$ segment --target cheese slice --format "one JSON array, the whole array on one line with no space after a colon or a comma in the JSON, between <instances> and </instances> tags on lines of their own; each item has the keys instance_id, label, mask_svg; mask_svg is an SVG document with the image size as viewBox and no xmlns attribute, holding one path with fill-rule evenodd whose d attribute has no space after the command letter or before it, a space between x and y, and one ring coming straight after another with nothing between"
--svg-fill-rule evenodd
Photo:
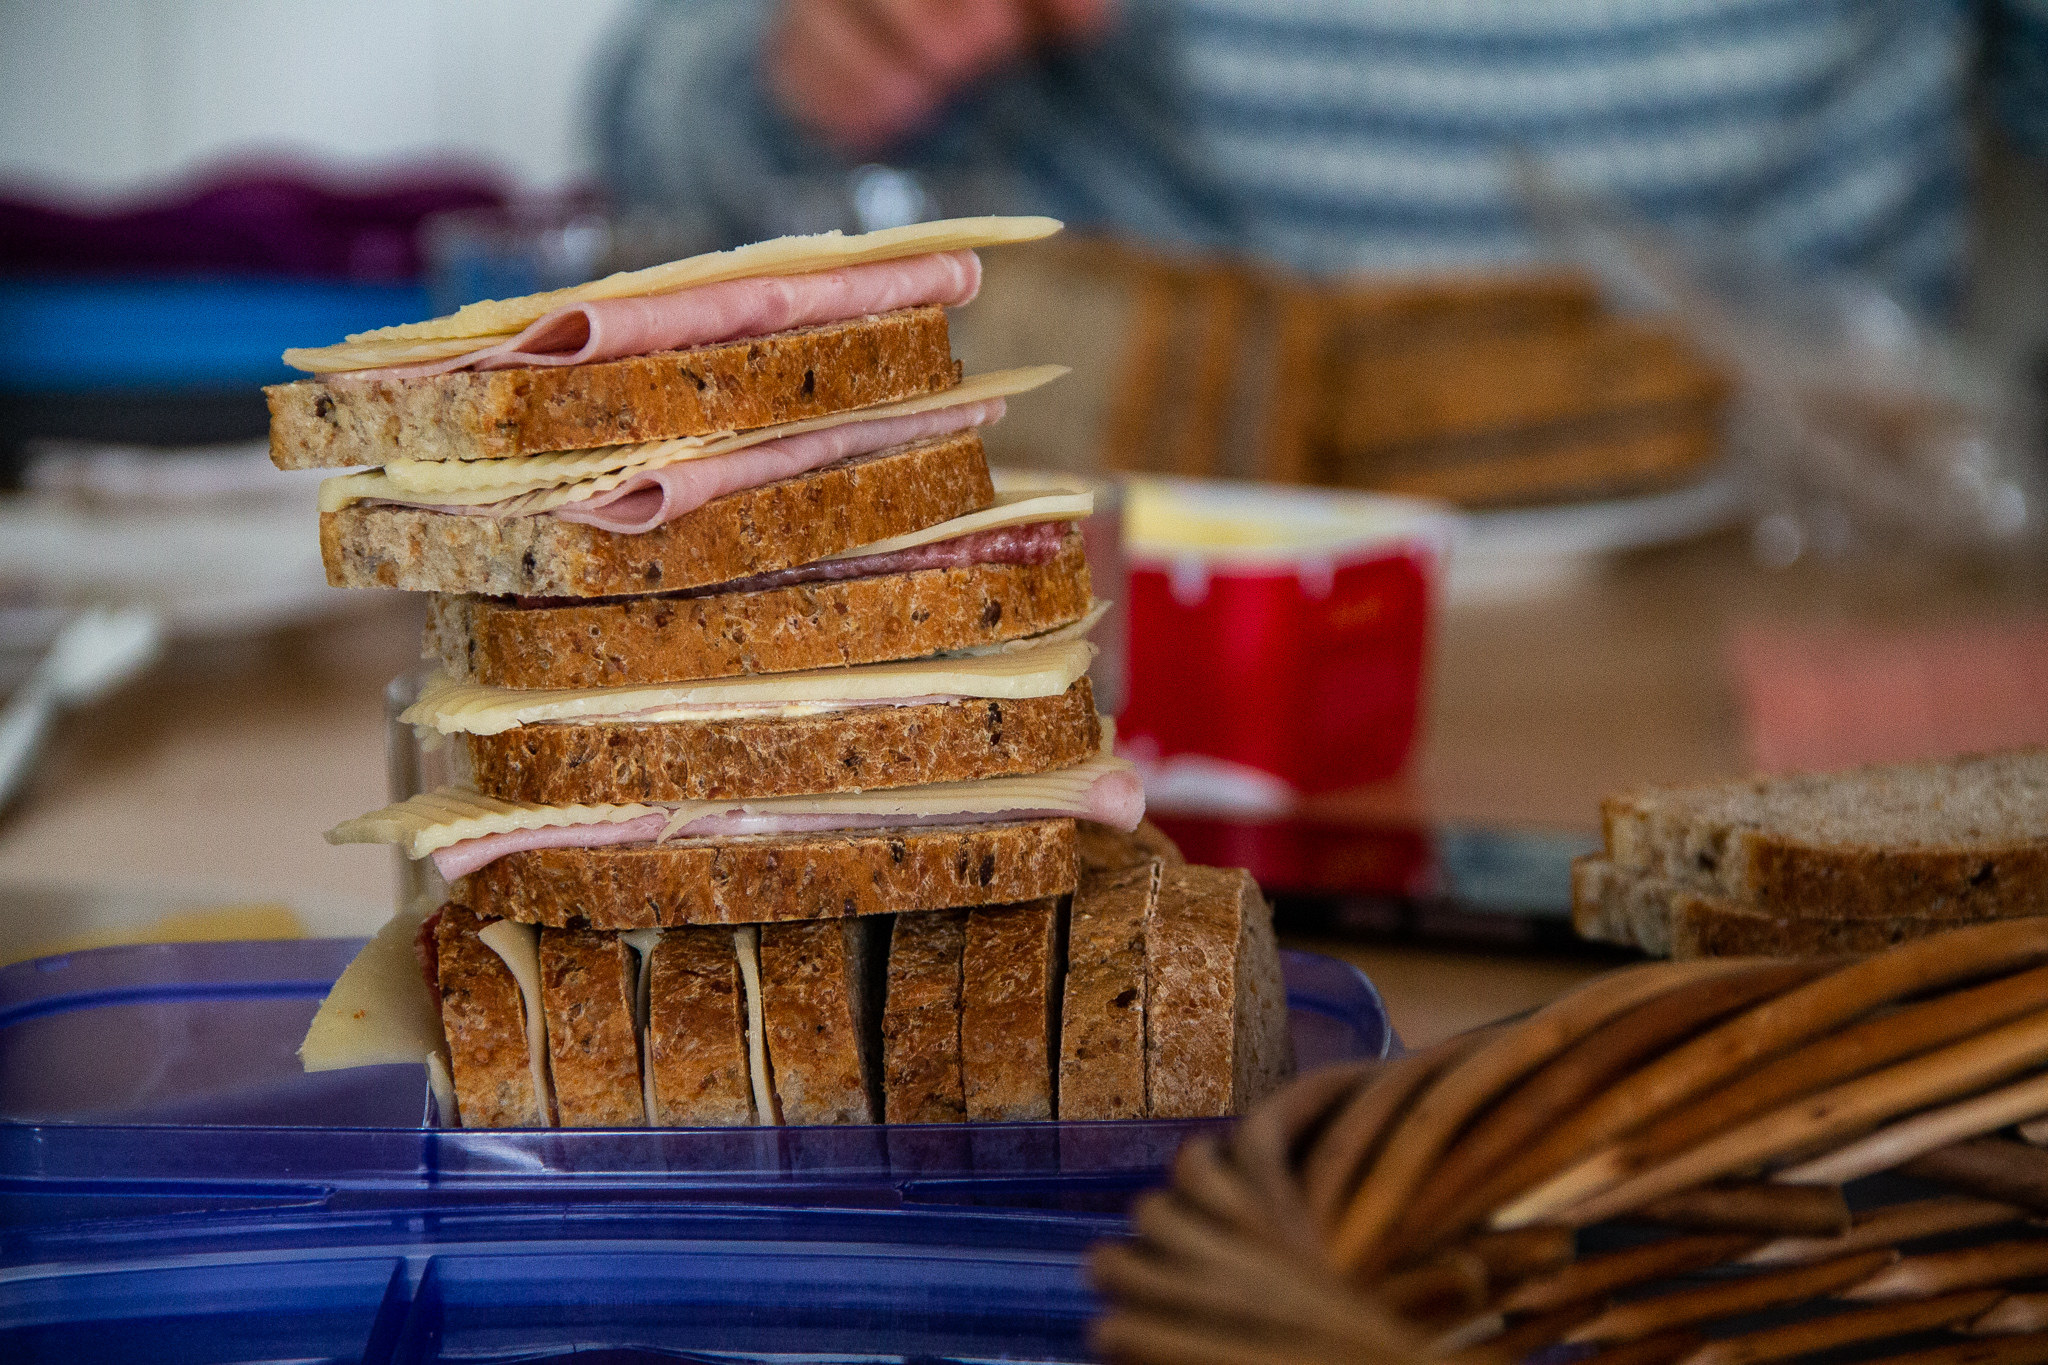
<instances>
[{"instance_id":1,"label":"cheese slice","mask_svg":"<svg viewBox=\"0 0 2048 1365\"><path fill-rule=\"evenodd\" d=\"M1094 505L1092 492L1077 491L1054 493L998 493L992 506L918 530L828 556L826 560L842 560L901 551L984 531L1045 522L1070 521L1092 515Z\"/></svg>"},{"instance_id":2,"label":"cheese slice","mask_svg":"<svg viewBox=\"0 0 2048 1365\"><path fill-rule=\"evenodd\" d=\"M439 1053L443 1045L442 1021L414 950L425 916L416 910L402 910L377 931L337 980L311 1021L298 1053L305 1071L314 1072L396 1063L420 1063ZM453 1114L452 1102L442 1112Z\"/></svg>"},{"instance_id":3,"label":"cheese slice","mask_svg":"<svg viewBox=\"0 0 2048 1365\"><path fill-rule=\"evenodd\" d=\"M639 473L686 461L724 455L775 440L867 421L919 414L1026 393L1068 373L1067 367L1041 364L979 375L943 392L744 431L573 451L470 461L393 460L380 469L323 479L319 489L319 510L330 513L359 501L376 500L410 505L480 507L503 503L498 516L533 515L610 491Z\"/></svg>"},{"instance_id":4,"label":"cheese slice","mask_svg":"<svg viewBox=\"0 0 2048 1365\"><path fill-rule=\"evenodd\" d=\"M661 940L662 930L658 928L644 928L620 932L620 938L636 953L636 973L634 987L634 1031L639 1050L641 1083L645 1122L652 1125L658 1112L654 1093L649 1030L651 1011L651 981L652 957Z\"/></svg>"},{"instance_id":5,"label":"cheese slice","mask_svg":"<svg viewBox=\"0 0 2048 1365\"><path fill-rule=\"evenodd\" d=\"M735 948L745 995L749 1076L758 1123L765 1126L782 1124L782 1116L775 1096L765 1038L765 1010L762 998L758 930L754 925L742 925L734 930Z\"/></svg>"},{"instance_id":6,"label":"cheese slice","mask_svg":"<svg viewBox=\"0 0 2048 1365\"><path fill-rule=\"evenodd\" d=\"M624 822L658 812L668 815L669 833L703 816L732 812L788 816L904 817L999 814L1011 810L1044 810L1081 817L1088 812L1088 792L1096 780L1110 773L1135 771L1128 761L1101 753L1085 762L1052 772L872 791L722 801L696 800L650 804L552 806L501 801L467 789L444 787L347 822L326 833L329 843L379 843L399 845L414 860L469 839L521 830Z\"/></svg>"},{"instance_id":7,"label":"cheese slice","mask_svg":"<svg viewBox=\"0 0 2048 1365\"><path fill-rule=\"evenodd\" d=\"M401 714L400 721L444 734L495 735L527 724L598 720L629 716L638 721L719 720L731 715L816 714L853 703L894 702L933 696L1021 699L1062 695L1087 671L1097 649L1085 640L1066 640L1019 651L735 677L709 681L645 686L575 689L518 689L478 684L438 671L423 688L419 700Z\"/></svg>"},{"instance_id":8,"label":"cheese slice","mask_svg":"<svg viewBox=\"0 0 2048 1365\"><path fill-rule=\"evenodd\" d=\"M559 1126L550 1078L545 1021L542 1003L538 950L539 926L500 919L479 931L476 937L501 958L516 980L522 995L532 1081L540 1112L548 1127Z\"/></svg>"},{"instance_id":9,"label":"cheese slice","mask_svg":"<svg viewBox=\"0 0 2048 1365\"><path fill-rule=\"evenodd\" d=\"M430 361L466 353L518 332L557 308L592 300L661 294L740 278L807 273L911 256L1040 240L1061 230L1062 224L1051 218L986 216L922 223L851 236L835 231L819 235L783 237L630 272L623 272L581 285L505 300L486 300L470 304L445 317L349 335L345 343L321 348L295 348L284 352L284 362L298 369L326 373Z\"/></svg>"}]
</instances>

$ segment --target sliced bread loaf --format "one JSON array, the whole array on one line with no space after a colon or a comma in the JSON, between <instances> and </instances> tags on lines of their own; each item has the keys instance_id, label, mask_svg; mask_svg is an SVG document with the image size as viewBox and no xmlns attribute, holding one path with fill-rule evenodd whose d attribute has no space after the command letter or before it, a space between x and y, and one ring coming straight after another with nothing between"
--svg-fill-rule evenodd
<instances>
[{"instance_id":1,"label":"sliced bread loaf","mask_svg":"<svg viewBox=\"0 0 2048 1365\"><path fill-rule=\"evenodd\" d=\"M355 505L320 515L322 554L329 583L338 587L381 587L449 593L581 597L621 596L702 587L810 562L989 507L994 496L979 435L970 431L851 458L809 473L725 495L643 534L620 534L546 515L499 518L444 513L400 506Z\"/></svg>"},{"instance_id":2,"label":"sliced bread loaf","mask_svg":"<svg viewBox=\"0 0 2048 1365\"><path fill-rule=\"evenodd\" d=\"M490 797L543 804L734 799L881 789L1050 771L1083 761L1101 750L1101 728L1088 678L1083 677L1058 696L1009 700L972 699L852 710L806 717L658 723L555 723L523 726L491 736L467 736L474 786Z\"/></svg>"},{"instance_id":3,"label":"sliced bread loaf","mask_svg":"<svg viewBox=\"0 0 2048 1365\"><path fill-rule=\"evenodd\" d=\"M1060 897L1047 897L1020 904L977 907L968 914L963 952L960 1039L965 1110L969 1121L1049 1120L1054 1116L1061 979L1064 962L1062 901Z\"/></svg>"},{"instance_id":4,"label":"sliced bread loaf","mask_svg":"<svg viewBox=\"0 0 2048 1365\"><path fill-rule=\"evenodd\" d=\"M1145 1023L1147 1012L1145 928L1159 892L1164 863L1151 860L1112 870L1086 867L1071 903L1066 974L1062 999L1057 1109L1062 1120L1141 1118L1146 1115Z\"/></svg>"},{"instance_id":5,"label":"sliced bread loaf","mask_svg":"<svg viewBox=\"0 0 2048 1365\"><path fill-rule=\"evenodd\" d=\"M968 912L957 908L895 916L890 937L882 1021L882 1082L885 1122L918 1124L958 1122L966 1117L961 1050L962 966Z\"/></svg>"},{"instance_id":6,"label":"sliced bread loaf","mask_svg":"<svg viewBox=\"0 0 2048 1365\"><path fill-rule=\"evenodd\" d=\"M749 1071L747 1001L732 930L719 925L665 930L650 956L646 1063L656 1126L747 1126L763 1121L756 1115Z\"/></svg>"},{"instance_id":7,"label":"sliced bread loaf","mask_svg":"<svg viewBox=\"0 0 2048 1365\"><path fill-rule=\"evenodd\" d=\"M638 1127L646 1122L636 1010L637 955L617 934L544 928L538 942L542 1005L546 1021L550 1070L560 1124L565 1127Z\"/></svg>"},{"instance_id":8,"label":"sliced bread loaf","mask_svg":"<svg viewBox=\"0 0 2048 1365\"><path fill-rule=\"evenodd\" d=\"M886 923L830 920L761 925L759 944L762 1004L767 1058L783 1123L798 1125L875 1122L879 1111L879 1069L873 1046L875 1001L870 980L872 931L887 929Z\"/></svg>"},{"instance_id":9,"label":"sliced bread loaf","mask_svg":"<svg viewBox=\"0 0 2048 1365\"><path fill-rule=\"evenodd\" d=\"M1153 1118L1238 1114L1292 1076L1294 1066L1285 992L1270 909L1250 875L1242 870L1185 865L1164 868L1145 928L1147 991L1146 1026L1147 1110Z\"/></svg>"},{"instance_id":10,"label":"sliced bread loaf","mask_svg":"<svg viewBox=\"0 0 2048 1365\"><path fill-rule=\"evenodd\" d=\"M272 460L284 469L383 465L388 459L479 460L744 430L942 391L959 381L942 308L919 307L755 338L600 363L557 367L534 366L406 379L307 379L267 388Z\"/></svg>"},{"instance_id":11,"label":"sliced bread loaf","mask_svg":"<svg viewBox=\"0 0 2048 1365\"><path fill-rule=\"evenodd\" d=\"M1865 767L1835 774L1753 779L1684 788L1653 789L1603 803L1607 854L1619 868L1661 877L1776 919L1984 918L2048 913L2048 748L1942 762Z\"/></svg>"}]
</instances>

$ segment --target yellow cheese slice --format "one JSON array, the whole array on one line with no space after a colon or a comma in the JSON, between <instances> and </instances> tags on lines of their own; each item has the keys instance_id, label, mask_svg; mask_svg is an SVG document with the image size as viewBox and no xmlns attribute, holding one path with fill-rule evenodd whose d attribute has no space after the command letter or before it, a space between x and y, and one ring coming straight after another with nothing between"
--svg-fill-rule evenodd
<instances>
[{"instance_id":1,"label":"yellow cheese slice","mask_svg":"<svg viewBox=\"0 0 2048 1365\"><path fill-rule=\"evenodd\" d=\"M658 1112L654 1090L654 1072L651 1062L651 1040L649 1036L651 1009L651 980L652 958L664 932L658 928L644 928L620 932L620 937L635 953L635 978L633 994L634 1028L640 1059L643 1122L652 1125Z\"/></svg>"},{"instance_id":2,"label":"yellow cheese slice","mask_svg":"<svg viewBox=\"0 0 2048 1365\"><path fill-rule=\"evenodd\" d=\"M505 503L495 516L533 515L613 489L638 473L682 462L727 454L779 439L856 423L938 410L1025 393L1069 372L1064 366L1045 365L1017 368L975 377L940 393L746 431L574 451L473 461L395 460L376 470L328 478L320 486L319 509L331 513L358 501L377 500L427 506L483 506Z\"/></svg>"},{"instance_id":3,"label":"yellow cheese slice","mask_svg":"<svg viewBox=\"0 0 2048 1365\"><path fill-rule=\"evenodd\" d=\"M348 822L327 833L329 843L395 843L416 859L461 842L489 834L566 826L620 823L658 812L668 815L668 834L703 816L736 811L750 814L900 817L993 814L1016 809L1041 809L1074 816L1086 815L1088 790L1104 774L1134 771L1130 762L1101 752L1087 761L1053 772L864 792L776 797L734 801L697 800L651 804L554 806L505 802L462 788L441 788Z\"/></svg>"},{"instance_id":4,"label":"yellow cheese slice","mask_svg":"<svg viewBox=\"0 0 2048 1365\"><path fill-rule=\"evenodd\" d=\"M747 1036L749 1078L755 1105L757 1124L778 1127L783 1122L772 1084L765 1040L765 1013L761 985L758 930L754 925L742 925L734 930L735 947L746 1001Z\"/></svg>"},{"instance_id":5,"label":"yellow cheese slice","mask_svg":"<svg viewBox=\"0 0 2048 1365\"><path fill-rule=\"evenodd\" d=\"M1050 494L998 493L992 506L918 530L828 556L827 560L841 560L906 550L978 532L1050 521L1069 521L1088 516L1093 512L1093 493L1079 491Z\"/></svg>"},{"instance_id":6,"label":"yellow cheese slice","mask_svg":"<svg viewBox=\"0 0 2048 1365\"><path fill-rule=\"evenodd\" d=\"M505 300L485 300L470 304L445 317L350 335L345 343L321 348L293 348L282 353L285 363L301 370L327 373L438 360L472 351L518 332L557 308L591 300L659 294L741 278L809 273L910 256L1039 240L1060 231L1063 224L1051 218L986 216L923 223L849 236L836 231L817 235L783 237L630 272L623 272L581 285Z\"/></svg>"},{"instance_id":7,"label":"yellow cheese slice","mask_svg":"<svg viewBox=\"0 0 2048 1365\"><path fill-rule=\"evenodd\" d=\"M298 1053L305 1071L315 1072L394 1063L421 1063L441 1050L443 1039L441 1019L415 953L415 944L425 916L407 909L386 923L343 971L312 1019ZM443 1113L453 1114L452 1104Z\"/></svg>"},{"instance_id":8,"label":"yellow cheese slice","mask_svg":"<svg viewBox=\"0 0 2048 1365\"><path fill-rule=\"evenodd\" d=\"M1061 695L1088 669L1096 648L1085 640L1067 640L1020 651L736 677L709 681L648 686L576 689L518 689L483 685L440 672L427 682L418 701L400 715L403 722L445 734L494 735L526 724L595 720L631 715L637 722L726 720L737 715L815 714L858 702L885 702L927 696L1021 699Z\"/></svg>"},{"instance_id":9,"label":"yellow cheese slice","mask_svg":"<svg viewBox=\"0 0 2048 1365\"><path fill-rule=\"evenodd\" d=\"M549 1070L548 1045L541 995L537 925L498 920L479 931L476 937L500 957L516 980L522 996L532 1081L543 1124L557 1127Z\"/></svg>"}]
</instances>

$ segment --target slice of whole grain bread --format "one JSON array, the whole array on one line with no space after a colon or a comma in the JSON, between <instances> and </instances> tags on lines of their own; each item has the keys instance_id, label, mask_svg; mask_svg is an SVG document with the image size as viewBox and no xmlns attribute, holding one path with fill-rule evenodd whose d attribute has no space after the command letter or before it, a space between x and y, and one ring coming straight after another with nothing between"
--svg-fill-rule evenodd
<instances>
[{"instance_id":1,"label":"slice of whole grain bread","mask_svg":"<svg viewBox=\"0 0 2048 1365\"><path fill-rule=\"evenodd\" d=\"M749 1073L746 1000L732 930L721 925L667 930L654 948L649 966L647 1056L655 1112L651 1122L661 1126L749 1126L758 1123Z\"/></svg>"},{"instance_id":2,"label":"slice of whole grain bread","mask_svg":"<svg viewBox=\"0 0 2048 1365\"><path fill-rule=\"evenodd\" d=\"M967 698L916 705L865 708L816 716L654 723L548 723L467 738L474 785L488 797L545 804L761 798L782 795L861 791L1052 771L1086 760L1101 749L1101 728L1088 678L1082 677L1061 695L1009 700Z\"/></svg>"},{"instance_id":3,"label":"slice of whole grain bread","mask_svg":"<svg viewBox=\"0 0 2048 1365\"><path fill-rule=\"evenodd\" d=\"M963 951L960 1026L961 1065L966 1116L970 1121L1050 1120L1056 1113L1059 1013L1064 961L1062 898L1046 897L1024 903L977 907L968 914Z\"/></svg>"},{"instance_id":4,"label":"slice of whole grain bread","mask_svg":"<svg viewBox=\"0 0 2048 1365\"><path fill-rule=\"evenodd\" d=\"M778 836L764 835L597 848L532 849L501 857L460 880L465 901L494 917L547 925L619 930L697 924L732 924L844 917L1005 903L1070 893L1079 877L1072 819L1057 818Z\"/></svg>"},{"instance_id":5,"label":"slice of whole grain bread","mask_svg":"<svg viewBox=\"0 0 2048 1365\"><path fill-rule=\"evenodd\" d=\"M874 1043L876 1028L870 980L873 931L888 926L841 920L762 924L759 943L764 1028L775 1095L785 1123L795 1125L875 1122L880 1107Z\"/></svg>"},{"instance_id":6,"label":"slice of whole grain bread","mask_svg":"<svg viewBox=\"0 0 2048 1365\"><path fill-rule=\"evenodd\" d=\"M1070 909L1066 974L1060 1020L1058 1115L1062 1120L1143 1118L1146 1114L1145 1022L1147 1013L1145 926L1158 895L1165 864L1155 859L1109 870L1088 865L1084 851L1084 869Z\"/></svg>"},{"instance_id":7,"label":"slice of whole grain bread","mask_svg":"<svg viewBox=\"0 0 2048 1365\"><path fill-rule=\"evenodd\" d=\"M1172 840L1150 820L1143 820L1134 831L1128 833L1090 821L1077 821L1077 841L1083 869L1111 873L1137 867L1156 860L1169 865L1183 865L1186 860Z\"/></svg>"},{"instance_id":8,"label":"slice of whole grain bread","mask_svg":"<svg viewBox=\"0 0 2048 1365\"><path fill-rule=\"evenodd\" d=\"M535 1087L525 1023L525 1008L520 987L502 959L476 935L489 921L462 904L453 903L443 906L433 928L441 1013L461 1126L474 1128L543 1127L548 1125Z\"/></svg>"},{"instance_id":9,"label":"slice of whole grain bread","mask_svg":"<svg viewBox=\"0 0 2048 1365\"><path fill-rule=\"evenodd\" d=\"M962 966L968 912L958 908L894 916L889 944L881 1031L884 1118L887 1123L952 1123L966 1118L961 1050Z\"/></svg>"},{"instance_id":10,"label":"slice of whole grain bread","mask_svg":"<svg viewBox=\"0 0 2048 1365\"><path fill-rule=\"evenodd\" d=\"M1057 558L1042 564L980 564L694 597L655 595L578 605L519 606L502 599L435 594L429 604L424 652L456 674L487 685L521 688L576 688L674 682L908 659L1033 636L1080 620L1091 607L1090 579L1078 533L1069 533Z\"/></svg>"},{"instance_id":11,"label":"slice of whole grain bread","mask_svg":"<svg viewBox=\"0 0 2048 1365\"><path fill-rule=\"evenodd\" d=\"M1812 956L1879 951L1905 941L1977 921L1971 917L1923 917L1919 916L1828 918L1774 916L1666 877L1623 868L1603 857L1587 855L1573 865L1573 914L1575 927L1583 938L1639 948L1650 955L1684 959L1717 956Z\"/></svg>"},{"instance_id":12,"label":"slice of whole grain bread","mask_svg":"<svg viewBox=\"0 0 2048 1365\"><path fill-rule=\"evenodd\" d=\"M1752 779L1691 787L1648 790L1603 802L1607 855L1620 868L1670 879L1710 896L1780 919L1980 918L2048 914L2048 749L2031 749L1943 762L1865 767L1834 774Z\"/></svg>"},{"instance_id":13,"label":"slice of whole grain bread","mask_svg":"<svg viewBox=\"0 0 2048 1365\"><path fill-rule=\"evenodd\" d=\"M543 1010L546 1018L550 1068L560 1125L564 1127L635 1127L647 1122L641 1082L641 1061L635 1015L636 954L614 933L543 928L538 946Z\"/></svg>"},{"instance_id":14,"label":"slice of whole grain bread","mask_svg":"<svg viewBox=\"0 0 2048 1365\"><path fill-rule=\"evenodd\" d=\"M480 460L745 430L947 390L958 382L943 309L927 306L703 347L578 366L532 366L408 379L308 379L267 387L272 462L284 469L379 466L391 459Z\"/></svg>"},{"instance_id":15,"label":"slice of whole grain bread","mask_svg":"<svg viewBox=\"0 0 2048 1365\"><path fill-rule=\"evenodd\" d=\"M995 498L979 435L969 431L851 458L809 473L725 495L644 534L620 534L546 515L499 518L443 513L402 506L354 505L320 516L322 554L330 585L476 594L583 597L625 596L700 587L807 563L988 507Z\"/></svg>"},{"instance_id":16,"label":"slice of whole grain bread","mask_svg":"<svg viewBox=\"0 0 2048 1365\"><path fill-rule=\"evenodd\" d=\"M1147 1111L1151 1117L1209 1117L1240 1113L1290 1078L1294 1065L1287 1006L1270 909L1250 875L1242 870L1185 865L1165 867L1145 926Z\"/></svg>"}]
</instances>

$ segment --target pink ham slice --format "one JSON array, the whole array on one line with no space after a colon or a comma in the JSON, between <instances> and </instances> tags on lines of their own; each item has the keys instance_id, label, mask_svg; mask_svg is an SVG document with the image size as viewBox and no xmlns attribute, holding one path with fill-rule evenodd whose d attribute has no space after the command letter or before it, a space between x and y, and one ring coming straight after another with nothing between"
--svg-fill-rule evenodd
<instances>
[{"instance_id":1,"label":"pink ham slice","mask_svg":"<svg viewBox=\"0 0 2048 1365\"><path fill-rule=\"evenodd\" d=\"M978 292L982 266L973 250L922 255L806 274L740 279L657 295L588 301L553 310L510 339L469 353L432 362L335 373L334 378L350 380L410 379L463 370L588 364L751 337L924 305L957 306L971 301Z\"/></svg>"},{"instance_id":2,"label":"pink ham slice","mask_svg":"<svg viewBox=\"0 0 2048 1365\"><path fill-rule=\"evenodd\" d=\"M958 813L918 817L841 815L776 816L735 810L706 815L681 827L675 838L777 835L877 828L904 828L1068 817L1074 812L1024 808L998 812ZM509 854L533 849L563 847L596 847L654 842L668 819L658 814L616 823L558 826L488 835L450 845L431 854L440 875L452 881ZM1142 781L1133 770L1120 769L1099 776L1088 790L1083 817L1128 832L1136 828L1145 813Z\"/></svg>"}]
</instances>

